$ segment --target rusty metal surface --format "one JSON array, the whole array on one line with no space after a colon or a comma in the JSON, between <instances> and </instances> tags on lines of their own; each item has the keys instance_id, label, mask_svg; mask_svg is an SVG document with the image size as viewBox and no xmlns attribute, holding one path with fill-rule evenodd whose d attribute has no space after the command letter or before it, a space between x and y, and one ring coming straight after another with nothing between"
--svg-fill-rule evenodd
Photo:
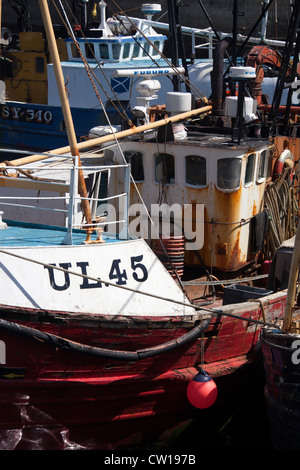
<instances>
[{"instance_id":1,"label":"rusty metal surface","mask_svg":"<svg viewBox=\"0 0 300 470\"><path fill-rule=\"evenodd\" d=\"M144 154L144 167L145 181L137 185L148 210L158 201L171 205L177 203L181 205L192 204L194 210L197 204L204 204L204 246L199 252L206 266L225 271L236 271L247 265L253 258L250 247L250 219L262 210L265 185L265 180L260 182L255 181L247 187L243 184L247 158L250 153L257 152L256 161L261 150L267 148L270 142L262 140L252 140L239 146L232 143L229 137L204 136L195 142L192 135L183 141L168 142L163 144L149 142L145 136L142 142L130 140L123 144L123 149L136 150ZM226 157L242 159L241 183L238 189L230 190L225 190L218 188L216 178L217 159ZM207 185L203 187L193 187L185 183L185 155L198 155L206 158L207 170ZM163 152L174 155L175 163L175 183L162 185L155 182L154 153ZM199 265L198 255L193 251L185 251L185 265ZM131 193L131 203L141 202L132 184ZM119 158L116 152L115 161ZM193 223L195 227L196 220L194 218Z\"/></svg>"}]
</instances>

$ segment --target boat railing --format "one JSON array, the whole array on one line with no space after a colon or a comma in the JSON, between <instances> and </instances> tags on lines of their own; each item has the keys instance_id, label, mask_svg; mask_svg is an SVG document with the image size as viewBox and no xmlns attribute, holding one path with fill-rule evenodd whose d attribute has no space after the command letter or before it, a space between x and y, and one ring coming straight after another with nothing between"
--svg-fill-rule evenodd
<instances>
[{"instance_id":1,"label":"boat railing","mask_svg":"<svg viewBox=\"0 0 300 470\"><path fill-rule=\"evenodd\" d=\"M53 160L48 165L46 159L42 165L18 166L0 166L0 173L6 172L5 176L0 176L0 209L4 211L3 220L18 220L15 214L24 211L29 222L38 223L49 225L48 220L51 220L51 225L64 226L67 230L65 243L72 244L72 233L74 229L81 229L88 230L91 225L94 230L99 230L103 226L112 226L117 230L119 239L128 239L128 222L130 175L130 164L116 165L88 165L80 164L77 156L62 155L65 163ZM117 194L108 194L106 187L104 195L99 196L101 176L105 173L109 178L113 178L112 172L121 171L125 171L122 177L123 183L123 191ZM119 206L115 213L120 215L113 220L106 220L104 214L99 214L99 209L109 204ZM79 193L79 175L81 171L85 181L89 180L91 188L86 197ZM82 222L83 218L82 203L86 199L89 203L92 224ZM1 188L7 188L6 192Z\"/></svg>"},{"instance_id":2,"label":"boat railing","mask_svg":"<svg viewBox=\"0 0 300 470\"><path fill-rule=\"evenodd\" d=\"M129 203L130 181L130 164L94 166L86 166L78 164L78 157L75 157L75 163L72 169L70 184L70 199L68 213L68 233L71 234L73 229L88 229L91 227L95 229L99 229L103 226L119 226L118 233L118 238L123 239L129 239L129 226L128 222L129 218ZM124 182L124 191L116 194L108 194L104 197L95 197L92 195L86 198L79 194L78 189L78 172L82 171L84 175L85 171L97 173L110 173L109 177L116 182L116 178L110 172L119 172L124 168L124 175L122 178ZM88 200L91 213L92 223L79 223L74 222L74 211L77 201ZM114 201L119 201L119 211L115 211L114 214L118 212L121 218L113 218L113 220L107 220L103 215L97 213L97 208L104 203L108 204L116 202Z\"/></svg>"},{"instance_id":3,"label":"boat railing","mask_svg":"<svg viewBox=\"0 0 300 470\"><path fill-rule=\"evenodd\" d=\"M182 33L188 36L191 36L191 55L195 56L196 49L208 49L208 58L213 59L214 42L212 42L217 40L216 35L212 28L213 27L203 28L204 29L182 26L181 27ZM162 31L168 32L170 27L168 23L165 23L153 20L143 20L143 24L151 26ZM271 39L265 37L263 42L268 45L274 47L284 47L286 41ZM261 41L261 37L249 37L247 41L251 44L260 44ZM231 36L232 33L218 32L220 39L223 39L224 37ZM243 42L246 40L246 36L238 33L237 38L238 41ZM207 42L196 44L196 39L207 40ZM123 20L125 17L120 16Z\"/></svg>"}]
</instances>

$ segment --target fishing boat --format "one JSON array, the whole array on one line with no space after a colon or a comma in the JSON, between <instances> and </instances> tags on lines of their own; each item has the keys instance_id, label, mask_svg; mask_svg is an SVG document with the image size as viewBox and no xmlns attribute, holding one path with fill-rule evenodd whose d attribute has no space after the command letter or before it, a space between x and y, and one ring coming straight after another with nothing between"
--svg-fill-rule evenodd
<instances>
[{"instance_id":1,"label":"fishing boat","mask_svg":"<svg viewBox=\"0 0 300 470\"><path fill-rule=\"evenodd\" d=\"M80 166L72 156L64 155L64 166L54 165L61 157L52 155L51 183L69 194L67 228L5 219L5 198L1 199L4 211L0 234L1 278L2 287L0 315L1 449L65 449L123 449L169 442L181 433L200 410L191 405L187 393L188 386L204 370L218 388L218 400L222 402L233 388L223 387L222 382L255 363L257 356L256 346L260 328L266 324L276 324L282 315L287 292L244 288L244 295L250 294L252 301L239 303L234 298L226 305L219 294L208 311L203 301L193 302L166 269L143 239L129 236L129 220L124 216L116 223L121 227L117 233L101 230L107 222L105 216L94 221L92 227L75 217L79 199L77 182L80 171L94 183L107 171L116 172L126 181L127 190L118 196L126 201L122 209L128 207L130 169L128 165L86 165L83 157ZM59 181L62 170L71 172L69 187ZM41 181L30 179L31 183L51 185L45 176ZM60 200L52 198L51 213ZM99 197L90 203L104 204ZM48 176L49 168L44 166L44 172ZM264 297L254 301L258 293ZM23 201L25 213L27 200ZM55 167L58 174L55 182ZM37 166L40 175L43 170Z\"/></svg>"},{"instance_id":2,"label":"fishing boat","mask_svg":"<svg viewBox=\"0 0 300 470\"><path fill-rule=\"evenodd\" d=\"M135 21L118 21L113 17L106 19L106 1L95 2L89 18L89 24L97 24L97 28L92 26L87 30L84 26L88 21L87 15L81 24L76 24L77 34L70 25L70 12L62 11L60 19L66 30L63 35L60 29L57 34L57 41L66 88L68 92L77 139L87 134L90 128L107 123L103 107L114 123L119 125L124 120L129 122L128 109L131 96L137 94L130 78L113 78L113 73L116 67L130 66L141 67L146 70L159 60L157 67L166 67L165 72L174 73L165 60L161 58L166 36L155 32L153 28L144 24L142 18ZM34 150L47 150L60 147L68 143L52 61L46 39L41 31L20 31L17 38L4 26L1 51L2 55L2 79L5 85L4 98L1 102L1 142L6 146ZM161 10L161 6L156 4L146 4L141 8L148 19ZM72 16L72 24L77 21ZM94 23L91 22L94 15Z\"/></svg>"},{"instance_id":3,"label":"fishing boat","mask_svg":"<svg viewBox=\"0 0 300 470\"><path fill-rule=\"evenodd\" d=\"M6 220L4 211L1 227L1 281L2 285L0 322L1 354L0 378L1 384L1 449L103 449L121 449L168 441L185 428L198 410L189 402L187 387L204 370L218 387L218 400L222 401L229 392L222 387L222 379L227 378L255 362L257 338L262 325L275 324L282 315L286 297L286 291L271 293L264 290L264 297L255 301L222 305L222 295L218 297L209 310L191 301L143 239L129 237L126 218L118 222L123 228L117 234L101 231L101 225L92 226L94 234L87 233L90 226L79 227L70 223L67 228ZM85 167L83 162L71 167L70 212L78 199L77 173L87 171L93 177L91 166ZM123 172L129 189L129 167L112 166L109 170ZM96 175L109 169L96 165ZM128 192L119 196L128 200Z\"/></svg>"},{"instance_id":4,"label":"fishing boat","mask_svg":"<svg viewBox=\"0 0 300 470\"><path fill-rule=\"evenodd\" d=\"M262 326L275 326L282 316L286 300L286 291L278 288L276 293L243 285L242 299L233 299L235 287L227 300L218 291L211 305L199 298L199 283L196 296L190 295L180 282L179 276L174 279L145 241L130 234L129 177L132 170L128 163L111 164L108 158L103 166L87 164L81 154L84 147L95 146L96 138L77 144L64 86L63 77L46 0L39 0L55 69L69 142L69 150L50 153L53 160L63 154L65 163L56 166L58 172L70 170L71 175L60 189L69 197L67 227L28 222L19 222L6 217L4 203L0 232L1 280L0 319L0 353L1 411L0 415L1 449L126 449L157 442L168 441L190 421L196 414L239 391L232 386L237 372L255 363L259 333ZM90 204L85 182L88 178L94 187L102 172L117 173L117 178L108 180L123 191L113 193L109 183L104 198L94 196ZM101 203L118 200L115 221L102 211ZM50 184L47 166L38 165L37 170L46 176L33 182ZM151 124L163 128L166 123L185 119L185 113ZM188 113L189 117L205 115L211 111L211 105ZM83 221L74 216L79 200L81 205ZM58 193L62 179L51 176ZM47 155L32 158L31 164L44 160ZM150 124L137 127L136 133L146 131ZM91 214L92 202L102 213ZM104 229L114 221L115 232ZM12 168L10 164L1 164L2 171ZM22 173L30 178L31 172L21 168ZM23 182L18 187L29 188ZM262 151L267 144L259 144Z\"/></svg>"},{"instance_id":5,"label":"fishing boat","mask_svg":"<svg viewBox=\"0 0 300 470\"><path fill-rule=\"evenodd\" d=\"M152 17L161 11L161 4L142 4L143 19L119 15L106 16L106 2L102 0L88 4L89 11L81 22L71 13L62 9L60 19L65 31L58 27L57 42L66 89L68 93L77 140L84 138L92 127L107 125L107 114L113 124L119 126L130 126L131 122L130 107L139 94L140 87L153 86L152 93L156 92L153 103L157 103L157 99L164 99L165 91L173 89L172 75L180 73L183 81L185 69L180 64L176 67L163 53L167 38L165 34L157 33L152 25ZM18 37L4 26L2 34L2 70L1 78L3 82L0 123L1 141L5 147L34 151L58 148L67 144L66 131L55 76L55 72L45 36L39 31L30 31L30 25L26 25L26 30L19 32ZM119 75L124 68L132 70L132 77ZM145 84L145 78L155 78L159 74L160 80ZM202 36L207 34L207 30L197 30L195 34ZM133 73L138 69L144 78L141 85L140 76Z\"/></svg>"},{"instance_id":6,"label":"fishing boat","mask_svg":"<svg viewBox=\"0 0 300 470\"><path fill-rule=\"evenodd\" d=\"M60 10L60 21L64 28L57 28L57 40L66 89L68 93L77 140L83 139L91 129L107 126L107 114L114 126L131 127L131 108L136 105L141 90L151 96L151 104L158 106L165 101L166 92L174 89L174 80L180 88L191 88L196 97L210 96L213 47L217 38L222 39L211 25L204 29L181 27L179 31L174 27L178 22L178 6L169 1L169 24L153 21L152 17L161 12L161 4L142 4L142 12L145 18L128 17L124 14L106 18L106 1L85 3L86 13L81 21L68 11ZM0 138L4 147L34 151L45 151L67 145L66 130L56 83L54 68L45 37L41 31L30 31L30 25L26 24L26 28L16 36L5 25L2 32L1 49L2 58L1 77L3 82L1 90ZM191 59L187 59L184 53L172 55L179 43L184 50L182 34L192 36ZM270 98L274 88L273 66L270 77L266 76L262 86ZM163 54L168 34L171 38L172 57L168 58ZM196 52L200 46L205 51L204 58L196 58ZM281 44L263 37L267 44ZM224 71L229 64L226 56ZM200 38L200 44L195 44L196 38ZM239 41L245 41L244 37L238 36ZM256 41L251 36L247 41ZM257 23L265 16L261 14ZM263 11L267 12L268 4ZM173 33L168 32L171 26ZM164 34L155 31L160 29ZM124 72L129 69L129 75Z\"/></svg>"}]
</instances>

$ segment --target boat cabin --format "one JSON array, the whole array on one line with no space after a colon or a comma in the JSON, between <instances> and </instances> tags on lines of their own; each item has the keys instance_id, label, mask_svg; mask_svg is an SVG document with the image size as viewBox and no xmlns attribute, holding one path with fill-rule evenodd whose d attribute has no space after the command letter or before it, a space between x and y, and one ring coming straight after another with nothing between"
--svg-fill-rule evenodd
<instances>
[{"instance_id":1,"label":"boat cabin","mask_svg":"<svg viewBox=\"0 0 300 470\"><path fill-rule=\"evenodd\" d=\"M160 59L166 38L166 36L160 35L155 35L146 39L141 36L135 38L130 36L126 37L89 38L87 41L83 39L78 39L78 45L82 54L88 61L95 62L120 62L138 59L144 60L150 57L155 60ZM72 39L65 39L69 61L75 61L82 62L80 54Z\"/></svg>"},{"instance_id":2,"label":"boat cabin","mask_svg":"<svg viewBox=\"0 0 300 470\"><path fill-rule=\"evenodd\" d=\"M145 134L142 139L134 137L122 142L121 149L115 147L106 149L106 157L115 163L121 163L125 159L131 166L131 173L140 194L132 184L130 197L132 205L140 203L142 198L150 214L153 210L155 203L170 208L170 212L166 216L173 217L179 205L182 210L178 212L177 219L174 223L177 228L176 236L184 235L185 243L185 265L196 266L203 262L209 268L222 271L238 271L255 259L255 241L256 237L254 219L262 216L262 223L266 222L265 215L260 216L263 210L266 183L268 178L271 146L268 140L252 139L237 145L232 142L231 137L211 135L197 135L189 131L187 137L181 140L159 143L155 134ZM140 227L140 236L153 242L148 225ZM183 214L188 211L192 220L188 226ZM131 217L135 215L132 209Z\"/></svg>"}]
</instances>

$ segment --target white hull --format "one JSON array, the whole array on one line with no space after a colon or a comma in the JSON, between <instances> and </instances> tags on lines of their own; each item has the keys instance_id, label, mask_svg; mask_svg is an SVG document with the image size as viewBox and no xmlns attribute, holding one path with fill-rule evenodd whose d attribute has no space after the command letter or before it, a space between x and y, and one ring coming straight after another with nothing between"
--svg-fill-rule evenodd
<instances>
[{"instance_id":1,"label":"white hull","mask_svg":"<svg viewBox=\"0 0 300 470\"><path fill-rule=\"evenodd\" d=\"M70 312L84 314L98 314L116 316L177 316L193 314L194 309L156 298L138 294L138 291L189 304L183 293L154 254L143 240L130 240L96 245L31 247L17 248L3 247L6 252L17 254L18 258L1 253L1 269L0 273L1 293L1 304L28 309L33 309ZM78 276L52 269L48 265L53 265L80 274ZM133 289L133 291L107 285L105 281L111 284L121 283L121 287ZM25 257L37 261L39 264L19 258ZM82 278L82 274L91 278ZM100 278L103 282L96 282Z\"/></svg>"}]
</instances>

